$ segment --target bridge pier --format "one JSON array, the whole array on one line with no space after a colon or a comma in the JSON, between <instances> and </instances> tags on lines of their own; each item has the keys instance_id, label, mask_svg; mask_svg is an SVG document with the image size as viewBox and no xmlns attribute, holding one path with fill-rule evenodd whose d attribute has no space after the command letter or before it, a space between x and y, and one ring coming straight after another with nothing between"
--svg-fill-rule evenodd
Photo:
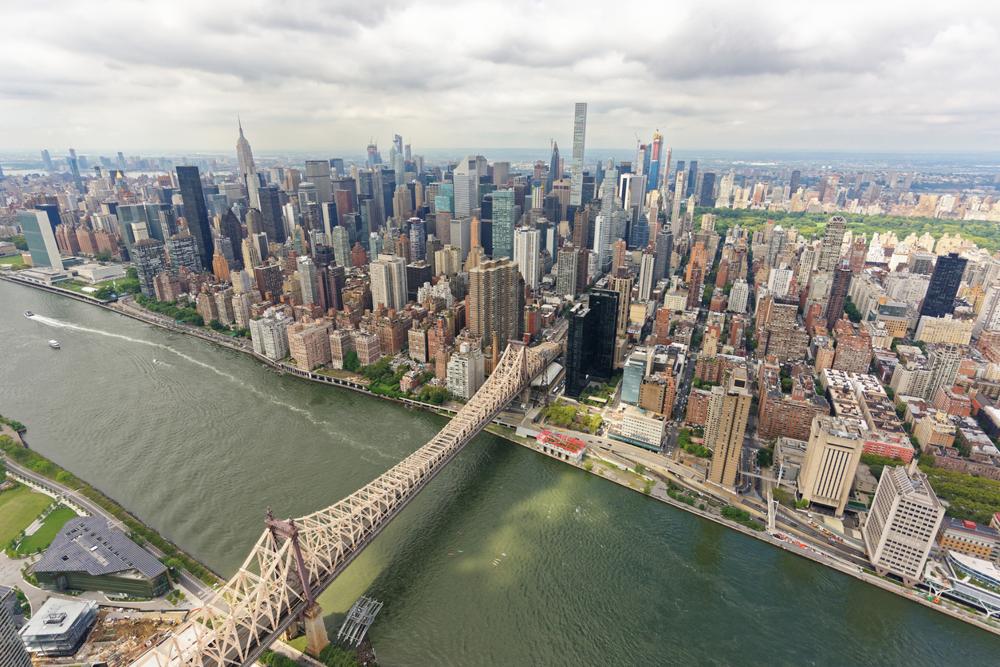
<instances>
[{"instance_id":1,"label":"bridge pier","mask_svg":"<svg viewBox=\"0 0 1000 667\"><path fill-rule=\"evenodd\" d=\"M304 625L307 642L306 652L313 657L318 658L322 650L330 643L324 621L321 607L314 603L306 609L303 614L302 621Z\"/></svg>"}]
</instances>

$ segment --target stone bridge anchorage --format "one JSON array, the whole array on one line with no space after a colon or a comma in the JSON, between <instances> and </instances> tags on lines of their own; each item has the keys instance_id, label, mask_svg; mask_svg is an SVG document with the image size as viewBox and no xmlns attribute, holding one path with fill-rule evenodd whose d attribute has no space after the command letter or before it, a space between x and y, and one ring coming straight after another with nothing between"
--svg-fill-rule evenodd
<instances>
[{"instance_id":1,"label":"stone bridge anchorage","mask_svg":"<svg viewBox=\"0 0 1000 667\"><path fill-rule=\"evenodd\" d=\"M229 667L249 665L280 635L301 622L307 634L310 652L316 654L328 642L320 610L315 600L399 512L487 425L559 354L559 345L549 342L531 348L521 343L509 343L493 373L463 408L427 443L363 488L333 505L300 518L277 520L268 512L264 530L238 572L168 638L133 663L133 667Z\"/></svg>"}]
</instances>

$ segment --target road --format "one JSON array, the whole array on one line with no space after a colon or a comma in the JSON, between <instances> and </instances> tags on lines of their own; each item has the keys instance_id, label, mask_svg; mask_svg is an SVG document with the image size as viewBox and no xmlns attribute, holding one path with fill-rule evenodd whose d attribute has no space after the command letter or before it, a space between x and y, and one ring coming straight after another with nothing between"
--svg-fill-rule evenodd
<instances>
[{"instance_id":1,"label":"road","mask_svg":"<svg viewBox=\"0 0 1000 667\"><path fill-rule=\"evenodd\" d=\"M76 491L36 473L7 458L5 464L8 470L33 482L56 492L66 497L72 502L93 516L99 516L104 518L111 524L124 532L129 533L128 527L104 509L85 496ZM179 585L202 600L208 600L214 592L212 588L182 569L178 573ZM165 554L149 542L143 546L159 559L166 558Z\"/></svg>"}]
</instances>

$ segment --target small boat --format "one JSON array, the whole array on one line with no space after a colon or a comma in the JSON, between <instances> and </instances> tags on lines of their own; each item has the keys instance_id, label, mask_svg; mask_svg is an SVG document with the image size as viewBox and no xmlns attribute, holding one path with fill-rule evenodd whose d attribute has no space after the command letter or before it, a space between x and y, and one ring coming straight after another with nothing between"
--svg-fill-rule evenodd
<instances>
[{"instance_id":1,"label":"small boat","mask_svg":"<svg viewBox=\"0 0 1000 667\"><path fill-rule=\"evenodd\" d=\"M25 312L24 310L24 315L26 318L30 318L34 316L34 314L32 311L28 310L26 310Z\"/></svg>"},{"instance_id":2,"label":"small boat","mask_svg":"<svg viewBox=\"0 0 1000 667\"><path fill-rule=\"evenodd\" d=\"M49 346L54 349L60 349L60 344L58 340L52 339L48 341Z\"/></svg>"}]
</instances>

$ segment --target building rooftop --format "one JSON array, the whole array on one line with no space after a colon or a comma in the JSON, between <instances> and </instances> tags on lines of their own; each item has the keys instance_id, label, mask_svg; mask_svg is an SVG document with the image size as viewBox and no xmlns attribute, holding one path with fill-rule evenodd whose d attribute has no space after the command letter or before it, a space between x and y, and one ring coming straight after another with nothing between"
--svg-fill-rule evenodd
<instances>
[{"instance_id":1,"label":"building rooftop","mask_svg":"<svg viewBox=\"0 0 1000 667\"><path fill-rule=\"evenodd\" d=\"M995 540L1000 540L1000 532L991 527L982 525L968 520L962 520L951 517L946 517L944 528L946 530L964 532Z\"/></svg>"},{"instance_id":2,"label":"building rooftop","mask_svg":"<svg viewBox=\"0 0 1000 667\"><path fill-rule=\"evenodd\" d=\"M119 574L135 571L147 578L155 578L166 572L166 567L151 554L131 540L122 532L109 526L106 520L100 517L79 517L70 520L57 535L46 552L34 567L35 572L85 572L92 576Z\"/></svg>"},{"instance_id":3,"label":"building rooftop","mask_svg":"<svg viewBox=\"0 0 1000 667\"><path fill-rule=\"evenodd\" d=\"M21 634L26 640L30 639L43 640L48 637L57 638L66 634L81 615L87 614L91 610L96 612L97 602L85 600L73 600L49 597L21 630Z\"/></svg>"}]
</instances>

